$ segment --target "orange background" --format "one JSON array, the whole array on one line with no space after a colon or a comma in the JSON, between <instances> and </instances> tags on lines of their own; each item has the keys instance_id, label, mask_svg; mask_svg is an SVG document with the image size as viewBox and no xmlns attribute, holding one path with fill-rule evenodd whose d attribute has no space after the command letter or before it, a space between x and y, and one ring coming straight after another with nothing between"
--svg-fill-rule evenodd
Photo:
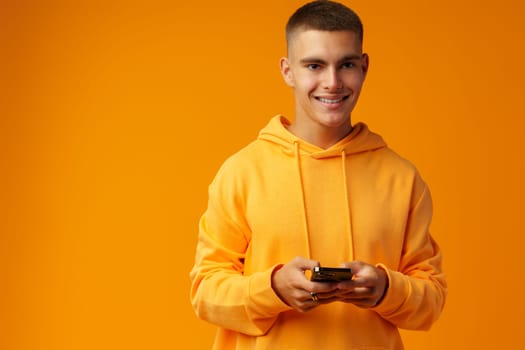
<instances>
[{"instance_id":1,"label":"orange background","mask_svg":"<svg viewBox=\"0 0 525 350\"><path fill-rule=\"evenodd\" d=\"M286 19L303 1L268 1L108 2L7 1L0 2L1 37L0 182L0 349L210 349L215 328L195 318L189 302L189 271L192 266L198 219L207 204L207 186L224 158L252 140L271 116L280 113L293 117L292 93L279 76L278 60L285 52L283 29ZM436 203L433 232L443 248L450 289L445 312L430 332L402 332L408 349L465 349L514 348L525 341L520 325L525 310L520 256L524 256L523 205L523 83L525 79L523 44L525 32L522 1L372 1L358 0L349 2L365 22L365 49L371 56L370 72L353 121L366 121L373 130L380 132L394 149L414 162L430 186Z\"/></svg>"}]
</instances>

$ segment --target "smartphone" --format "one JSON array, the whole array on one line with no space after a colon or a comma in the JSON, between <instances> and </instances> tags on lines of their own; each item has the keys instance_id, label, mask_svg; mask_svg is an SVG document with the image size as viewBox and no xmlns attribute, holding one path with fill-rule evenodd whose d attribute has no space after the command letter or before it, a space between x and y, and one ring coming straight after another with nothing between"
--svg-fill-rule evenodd
<instances>
[{"instance_id":1,"label":"smartphone","mask_svg":"<svg viewBox=\"0 0 525 350\"><path fill-rule=\"evenodd\" d=\"M351 268L341 268L319 267L313 267L312 272L311 281L320 282L339 282L349 280L351 280L353 275Z\"/></svg>"}]
</instances>

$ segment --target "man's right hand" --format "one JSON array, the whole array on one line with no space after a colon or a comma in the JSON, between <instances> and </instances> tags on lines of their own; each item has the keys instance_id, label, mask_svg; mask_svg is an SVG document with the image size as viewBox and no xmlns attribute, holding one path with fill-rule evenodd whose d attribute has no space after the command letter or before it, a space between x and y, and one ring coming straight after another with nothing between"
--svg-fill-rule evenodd
<instances>
[{"instance_id":1,"label":"man's right hand","mask_svg":"<svg viewBox=\"0 0 525 350\"><path fill-rule=\"evenodd\" d=\"M300 312L306 312L322 304L325 304L337 300L334 296L337 290L337 283L328 283L312 282L306 277L305 272L319 266L319 262L301 257L297 257L275 270L272 276L272 287L277 295L288 305Z\"/></svg>"}]
</instances>

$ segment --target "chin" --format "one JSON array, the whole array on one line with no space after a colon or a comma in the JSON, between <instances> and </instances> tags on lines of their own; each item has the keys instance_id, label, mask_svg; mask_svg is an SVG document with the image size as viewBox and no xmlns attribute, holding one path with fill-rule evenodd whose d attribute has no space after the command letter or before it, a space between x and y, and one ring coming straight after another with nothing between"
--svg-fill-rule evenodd
<instances>
[{"instance_id":1,"label":"chin","mask_svg":"<svg viewBox=\"0 0 525 350\"><path fill-rule=\"evenodd\" d=\"M326 127L335 128L341 127L343 126L350 121L350 114L343 114L345 115L333 116L323 116L319 118L318 119L320 123Z\"/></svg>"}]
</instances>

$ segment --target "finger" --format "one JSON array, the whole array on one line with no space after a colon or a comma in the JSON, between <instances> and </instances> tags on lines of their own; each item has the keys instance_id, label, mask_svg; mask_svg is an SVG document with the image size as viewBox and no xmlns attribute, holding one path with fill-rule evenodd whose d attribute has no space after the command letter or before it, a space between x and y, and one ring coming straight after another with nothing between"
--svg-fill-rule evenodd
<instances>
[{"instance_id":1,"label":"finger","mask_svg":"<svg viewBox=\"0 0 525 350\"><path fill-rule=\"evenodd\" d=\"M316 305L329 303L339 299L338 297L334 297L331 293L329 295L312 292L309 292L309 296L308 300L305 301L305 303L315 304Z\"/></svg>"},{"instance_id":2,"label":"finger","mask_svg":"<svg viewBox=\"0 0 525 350\"><path fill-rule=\"evenodd\" d=\"M317 303L319 300L318 294L314 292L310 292L309 295L310 293L310 297L313 302Z\"/></svg>"},{"instance_id":3,"label":"finger","mask_svg":"<svg viewBox=\"0 0 525 350\"><path fill-rule=\"evenodd\" d=\"M324 294L333 292L337 290L338 288L338 283L317 282L315 282L309 281L308 287L306 288L307 290L315 292L319 294Z\"/></svg>"},{"instance_id":4,"label":"finger","mask_svg":"<svg viewBox=\"0 0 525 350\"><path fill-rule=\"evenodd\" d=\"M293 259L293 264L298 268L304 271L312 269L314 267L319 266L319 262L315 260L308 259L303 257L298 256Z\"/></svg>"},{"instance_id":5,"label":"finger","mask_svg":"<svg viewBox=\"0 0 525 350\"><path fill-rule=\"evenodd\" d=\"M301 312L306 312L311 310L317 307L321 304L321 300L319 300L317 295L316 293L304 291L303 295L300 300L296 300L295 309L296 309Z\"/></svg>"},{"instance_id":6,"label":"finger","mask_svg":"<svg viewBox=\"0 0 525 350\"><path fill-rule=\"evenodd\" d=\"M357 260L355 261L346 262L342 264L341 265L341 266L346 268L350 268L353 270L354 274L354 275L360 271L365 265L366 267L366 263Z\"/></svg>"},{"instance_id":7,"label":"finger","mask_svg":"<svg viewBox=\"0 0 525 350\"><path fill-rule=\"evenodd\" d=\"M340 290L335 289L327 292L317 292L318 298L323 300L326 299L339 298L341 294L342 294Z\"/></svg>"}]
</instances>

